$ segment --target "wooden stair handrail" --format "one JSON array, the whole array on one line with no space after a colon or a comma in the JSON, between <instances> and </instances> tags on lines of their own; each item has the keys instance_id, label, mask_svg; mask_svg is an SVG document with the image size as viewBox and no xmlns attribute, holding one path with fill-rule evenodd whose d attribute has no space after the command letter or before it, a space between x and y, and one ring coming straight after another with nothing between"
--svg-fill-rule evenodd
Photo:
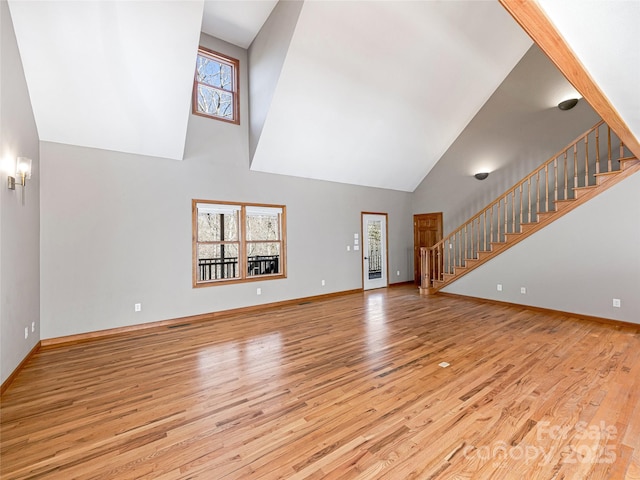
<instances>
[{"instance_id":1,"label":"wooden stair handrail","mask_svg":"<svg viewBox=\"0 0 640 480\"><path fill-rule=\"evenodd\" d=\"M437 247L440 243L444 244L447 239L458 233L467 225L480 218L483 214L501 201L511 193L536 175L540 171L544 170L544 167L549 165L566 151L570 150L574 146L603 124L605 121L601 121L585 133L582 134L566 147L560 150L553 156L514 185L468 220L455 230L432 247L433 248Z\"/></svg>"},{"instance_id":2,"label":"wooden stair handrail","mask_svg":"<svg viewBox=\"0 0 640 480\"><path fill-rule=\"evenodd\" d=\"M555 212L559 201L568 199L568 192L573 191L574 198L578 197L579 179L584 178L584 186L589 186L590 176L613 172L612 155L611 128L601 120L551 157L434 245L420 249L421 275L421 289L431 289L433 281L443 282L452 275L452 268L458 268L458 258L465 263L491 251L494 238L500 239L510 234L524 231L525 226L537 223L541 216ZM591 171L589 156L589 136L594 135L595 163ZM606 125L606 151L600 156L600 149L605 147L600 141L600 128ZM624 157L624 144L620 138L619 161ZM584 144L584 162L578 160L578 151ZM558 182L560 169L562 169L562 185ZM601 167L600 162L606 159L608 164ZM573 181L569 181L569 173L572 173ZM519 204L519 213L515 210ZM435 273L431 279L431 270ZM562 199L558 193L563 192ZM532 192L534 184L536 192ZM524 209L525 203L527 207L526 213ZM519 232L515 231L517 224ZM471 256L466 256L470 250Z\"/></svg>"}]
</instances>

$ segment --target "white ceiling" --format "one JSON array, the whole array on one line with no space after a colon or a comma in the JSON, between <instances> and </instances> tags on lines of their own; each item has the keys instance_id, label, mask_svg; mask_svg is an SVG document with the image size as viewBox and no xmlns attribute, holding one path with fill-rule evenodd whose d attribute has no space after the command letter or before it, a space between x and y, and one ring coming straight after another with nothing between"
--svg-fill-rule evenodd
<instances>
[{"instance_id":1,"label":"white ceiling","mask_svg":"<svg viewBox=\"0 0 640 480\"><path fill-rule=\"evenodd\" d=\"M436 163L532 43L496 1L363 1L308 1L304 3L273 96L252 163L252 169L335 181L412 191ZM8 0L39 133L41 140L182 160L190 109L193 72L200 30L242 47L249 46L276 4L275 0L116 1ZM616 2L616 9L607 2L570 0L566 4L542 0L542 5L637 137L640 129L638 36L633 30L638 20L639 2Z\"/></svg>"},{"instance_id":2,"label":"white ceiling","mask_svg":"<svg viewBox=\"0 0 640 480\"><path fill-rule=\"evenodd\" d=\"M497 2L462 1L450 2L377 2L306 2L302 9L251 166L253 170L412 192L533 43Z\"/></svg>"},{"instance_id":3,"label":"white ceiling","mask_svg":"<svg viewBox=\"0 0 640 480\"><path fill-rule=\"evenodd\" d=\"M9 4L40 140L176 159L182 159L190 110L190 100L203 6L203 1L175 2L58 1L30 1L10 0Z\"/></svg>"},{"instance_id":4,"label":"white ceiling","mask_svg":"<svg viewBox=\"0 0 640 480\"><path fill-rule=\"evenodd\" d=\"M202 32L221 39L246 49L250 46L256 35L279 0L207 0L205 3L202 24Z\"/></svg>"}]
</instances>

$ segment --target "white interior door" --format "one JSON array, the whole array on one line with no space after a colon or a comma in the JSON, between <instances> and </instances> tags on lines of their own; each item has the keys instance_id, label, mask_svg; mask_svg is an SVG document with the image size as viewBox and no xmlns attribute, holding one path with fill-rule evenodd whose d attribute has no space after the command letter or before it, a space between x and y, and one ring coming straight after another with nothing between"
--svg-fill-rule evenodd
<instances>
[{"instance_id":1,"label":"white interior door","mask_svg":"<svg viewBox=\"0 0 640 480\"><path fill-rule=\"evenodd\" d=\"M362 214L362 235L363 243L362 247L363 265L363 273L364 281L363 286L364 290L387 287L387 215L385 214Z\"/></svg>"}]
</instances>

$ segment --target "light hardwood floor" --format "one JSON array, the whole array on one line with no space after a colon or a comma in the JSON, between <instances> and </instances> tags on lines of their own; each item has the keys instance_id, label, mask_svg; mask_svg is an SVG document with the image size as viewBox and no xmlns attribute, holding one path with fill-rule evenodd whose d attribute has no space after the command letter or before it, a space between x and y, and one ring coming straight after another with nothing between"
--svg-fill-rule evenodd
<instances>
[{"instance_id":1,"label":"light hardwood floor","mask_svg":"<svg viewBox=\"0 0 640 480\"><path fill-rule=\"evenodd\" d=\"M381 290L199 323L41 350L27 364L1 398L1 479L35 478L74 479L355 479L640 479L640 328L609 325L521 308L445 296L420 297L412 287Z\"/></svg>"}]
</instances>

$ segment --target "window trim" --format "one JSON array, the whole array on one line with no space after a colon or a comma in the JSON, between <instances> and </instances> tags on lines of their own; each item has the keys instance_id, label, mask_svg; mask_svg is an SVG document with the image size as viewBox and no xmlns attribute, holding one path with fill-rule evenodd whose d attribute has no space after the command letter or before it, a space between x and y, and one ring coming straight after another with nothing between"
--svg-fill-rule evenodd
<instances>
[{"instance_id":1,"label":"window trim","mask_svg":"<svg viewBox=\"0 0 640 480\"><path fill-rule=\"evenodd\" d=\"M221 90L231 93L232 97L234 114L232 119L226 119L226 118L198 111L197 105L198 105L197 99L198 85L202 83L197 81L197 62L194 70L192 100L192 113L196 115L238 125L240 124L240 109L239 65L239 60L234 58L217 52L199 45L197 55L211 58L215 61L227 64L231 66L233 71L233 91ZM203 85L208 85L203 83Z\"/></svg>"},{"instance_id":2,"label":"window trim","mask_svg":"<svg viewBox=\"0 0 640 480\"><path fill-rule=\"evenodd\" d=\"M196 288L243 283L281 279L287 278L287 239L286 216L286 205L222 201L198 199L192 199L192 287ZM238 267L240 274L239 278L198 281L198 204L204 204L217 205L231 205L240 207L240 216L239 220L240 226L238 240L239 247L238 254ZM281 273L265 275L249 276L246 271L246 261L247 243L259 243L264 241L246 240L246 207L265 207L282 209L280 228L280 241L269 240L264 242L281 244L280 258L279 263ZM236 241L220 241L215 243L236 243Z\"/></svg>"}]
</instances>

